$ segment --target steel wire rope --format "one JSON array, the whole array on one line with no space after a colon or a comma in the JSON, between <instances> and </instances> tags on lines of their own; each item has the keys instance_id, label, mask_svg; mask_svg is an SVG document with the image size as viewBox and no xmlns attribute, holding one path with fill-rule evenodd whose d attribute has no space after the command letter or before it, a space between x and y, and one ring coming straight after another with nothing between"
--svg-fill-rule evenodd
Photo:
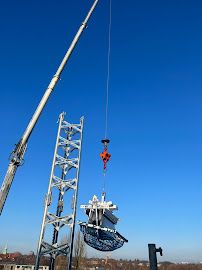
<instances>
[{"instance_id":1,"label":"steel wire rope","mask_svg":"<svg viewBox=\"0 0 202 270\"><path fill-rule=\"evenodd\" d=\"M108 35L108 45L107 62L107 71L106 88L106 96L105 119L105 138L107 138L108 130L108 123L109 105L109 90L110 76L111 52L111 35L112 17L112 0L109 0L109 18Z\"/></svg>"},{"instance_id":2,"label":"steel wire rope","mask_svg":"<svg viewBox=\"0 0 202 270\"><path fill-rule=\"evenodd\" d=\"M110 80L111 56L111 37L112 19L112 0L109 0L109 16L108 33L108 44L107 61L107 70L106 87L106 98L105 115L105 139L107 139L108 131L108 124L109 106L109 90ZM105 193L106 185L106 178L105 180L106 171L104 171L103 176L104 174L103 185L103 193Z\"/></svg>"}]
</instances>

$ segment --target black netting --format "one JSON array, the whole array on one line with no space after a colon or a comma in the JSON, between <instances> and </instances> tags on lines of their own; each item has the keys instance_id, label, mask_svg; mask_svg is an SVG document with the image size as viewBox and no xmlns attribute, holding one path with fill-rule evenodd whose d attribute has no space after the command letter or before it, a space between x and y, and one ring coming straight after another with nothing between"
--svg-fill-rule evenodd
<instances>
[{"instance_id":1,"label":"black netting","mask_svg":"<svg viewBox=\"0 0 202 270\"><path fill-rule=\"evenodd\" d=\"M86 224L80 224L80 228L84 236L84 242L93 248L94 248L100 251L112 251L117 249L123 246L124 242L128 241L127 240L121 237L121 235L115 231L109 231L92 227L90 227Z\"/></svg>"}]
</instances>

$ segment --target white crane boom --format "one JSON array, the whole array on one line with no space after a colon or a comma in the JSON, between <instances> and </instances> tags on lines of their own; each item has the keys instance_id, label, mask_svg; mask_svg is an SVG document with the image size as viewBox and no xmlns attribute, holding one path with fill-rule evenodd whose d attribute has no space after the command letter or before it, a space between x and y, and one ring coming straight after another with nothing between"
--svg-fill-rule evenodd
<instances>
[{"instance_id":1,"label":"white crane boom","mask_svg":"<svg viewBox=\"0 0 202 270\"><path fill-rule=\"evenodd\" d=\"M82 33L86 27L89 20L99 0L94 0L93 4L90 9L85 19L82 23L72 42L63 59L57 71L51 80L43 96L26 129L22 137L18 143L15 147L12 153L8 167L8 169L1 187L0 192L0 215L1 215L3 208L11 186L17 169L21 164L25 153L28 140L41 114L47 102L57 83L64 68L80 37Z\"/></svg>"}]
</instances>

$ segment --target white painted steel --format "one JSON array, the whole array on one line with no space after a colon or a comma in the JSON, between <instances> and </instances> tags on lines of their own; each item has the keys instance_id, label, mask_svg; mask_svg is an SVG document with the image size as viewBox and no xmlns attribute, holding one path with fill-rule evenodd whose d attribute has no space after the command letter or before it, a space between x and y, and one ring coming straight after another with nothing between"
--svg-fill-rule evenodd
<instances>
[{"instance_id":1,"label":"white painted steel","mask_svg":"<svg viewBox=\"0 0 202 270\"><path fill-rule=\"evenodd\" d=\"M62 113L59 118L59 123L57 137L49 182L48 190L45 202L44 214L43 216L40 235L38 245L35 270L39 270L39 264L41 256L50 255L50 270L54 270L55 260L58 255L64 255L68 256L68 269L71 270L71 265L73 248L74 234L76 214L79 178L80 164L84 118L82 117L79 124L73 124L67 123L64 119L64 113ZM59 236L61 236L61 230L65 225L65 233L70 236L67 242L62 245L59 241ZM53 233L52 242L50 239L50 229ZM71 203L73 200L73 207L71 207ZM56 205L58 208L51 208Z\"/></svg>"},{"instance_id":2,"label":"white painted steel","mask_svg":"<svg viewBox=\"0 0 202 270\"><path fill-rule=\"evenodd\" d=\"M22 140L22 145L27 142L28 139L40 115L42 111L45 106L48 99L50 95L54 89L66 64L74 49L83 31L86 27L90 17L94 10L99 0L95 0L92 6L85 19L81 25L69 48L62 61L56 73L53 77L48 87L33 116L28 126L23 135Z\"/></svg>"},{"instance_id":3,"label":"white painted steel","mask_svg":"<svg viewBox=\"0 0 202 270\"><path fill-rule=\"evenodd\" d=\"M64 114L62 112L59 117L59 125L58 130L55 147L54 154L51 171L49 182L48 190L47 195L45 199L44 213L43 216L41 228L39 240L38 244L36 261L35 268L37 270L39 267L40 256L41 252L42 242L44 235L45 225L47 214L48 206L49 206L51 202L49 201L49 197L51 189L52 185L51 187L52 182L55 165L56 158L58 147L59 137L61 129L61 125L64 118Z\"/></svg>"},{"instance_id":4,"label":"white painted steel","mask_svg":"<svg viewBox=\"0 0 202 270\"><path fill-rule=\"evenodd\" d=\"M0 215L1 215L3 208L11 186L16 172L19 165L21 165L26 148L26 145L31 134L44 108L59 79L62 72L78 41L82 33L86 27L89 20L99 0L95 0L87 15L85 19L82 23L72 42L61 63L57 71L53 77L46 90L39 104L28 125L21 139L14 149L12 157L9 164L7 172L0 190Z\"/></svg>"}]
</instances>

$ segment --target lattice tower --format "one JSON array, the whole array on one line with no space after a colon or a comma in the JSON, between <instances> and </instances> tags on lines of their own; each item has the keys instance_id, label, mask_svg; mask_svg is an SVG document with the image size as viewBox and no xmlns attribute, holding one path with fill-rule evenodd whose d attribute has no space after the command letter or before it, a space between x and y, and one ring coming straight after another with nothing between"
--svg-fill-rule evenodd
<instances>
[{"instance_id":1,"label":"lattice tower","mask_svg":"<svg viewBox=\"0 0 202 270\"><path fill-rule=\"evenodd\" d=\"M35 270L38 270L40 262L40 258L45 255L50 255L50 270L54 270L55 261L58 255L64 255L68 257L68 269L71 269L71 265L73 248L74 233L76 213L77 204L78 188L82 140L83 126L83 116L80 120L80 124L70 124L64 120L65 113L61 113L59 117L58 126L58 130L54 154L51 171L47 195L46 195L44 211L38 246Z\"/></svg>"}]
</instances>

